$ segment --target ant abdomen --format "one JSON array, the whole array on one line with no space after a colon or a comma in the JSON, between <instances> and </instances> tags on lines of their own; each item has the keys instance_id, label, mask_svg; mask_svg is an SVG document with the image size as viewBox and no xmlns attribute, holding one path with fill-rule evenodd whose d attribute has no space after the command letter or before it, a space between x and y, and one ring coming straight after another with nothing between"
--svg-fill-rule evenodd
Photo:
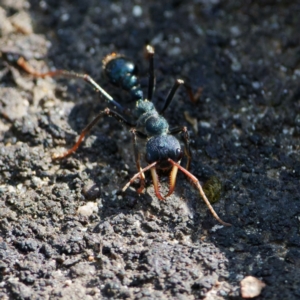
<instances>
[{"instance_id":1,"label":"ant abdomen","mask_svg":"<svg viewBox=\"0 0 300 300\"><path fill-rule=\"evenodd\" d=\"M111 83L120 88L124 90L129 92L132 100L138 100L143 99L143 93L141 89L140 84L136 75L137 73L137 69L134 63L130 60L123 56L114 53L107 55L103 60L103 70L105 75Z\"/></svg>"}]
</instances>

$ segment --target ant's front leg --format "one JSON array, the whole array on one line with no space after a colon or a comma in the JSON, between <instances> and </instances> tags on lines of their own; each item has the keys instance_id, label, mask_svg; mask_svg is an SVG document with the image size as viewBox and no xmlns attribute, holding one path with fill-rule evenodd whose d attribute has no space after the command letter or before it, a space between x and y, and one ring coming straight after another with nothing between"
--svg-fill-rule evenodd
<instances>
[{"instance_id":1,"label":"ant's front leg","mask_svg":"<svg viewBox=\"0 0 300 300\"><path fill-rule=\"evenodd\" d=\"M136 129L132 129L131 131L133 140L134 152L135 160L137 168L140 173L140 186L137 190L137 193L142 193L145 187L145 176L143 171L142 170L140 162L140 153L138 147L137 140L137 136L140 138L146 139L147 137L147 136L140 132L136 131Z\"/></svg>"},{"instance_id":2,"label":"ant's front leg","mask_svg":"<svg viewBox=\"0 0 300 300\"><path fill-rule=\"evenodd\" d=\"M77 142L75 143L73 147L66 152L62 154L55 154L51 157L54 159L61 159L66 157L70 155L76 151L84 139L85 137L90 131L99 121L102 117L104 115L113 117L118 121L124 124L129 127L135 127L135 124L133 124L127 121L123 116L116 112L108 108L107 108L102 111L85 127L81 133Z\"/></svg>"}]
</instances>

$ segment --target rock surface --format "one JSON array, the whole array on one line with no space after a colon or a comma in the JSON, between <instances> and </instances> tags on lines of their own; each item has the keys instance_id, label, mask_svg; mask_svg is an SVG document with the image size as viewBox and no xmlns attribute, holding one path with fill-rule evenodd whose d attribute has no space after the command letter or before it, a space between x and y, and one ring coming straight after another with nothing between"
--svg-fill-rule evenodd
<instances>
[{"instance_id":1,"label":"rock surface","mask_svg":"<svg viewBox=\"0 0 300 300\"><path fill-rule=\"evenodd\" d=\"M0 182L0 299L241 299L240 281L250 274L267 284L257 299L300 299L300 237L299 233L300 207L300 167L299 146L300 124L300 60L299 21L300 5L295 1L126 1L2 0L0 10ZM192 103L182 88L164 115L173 127L198 123L197 131L190 129L193 157L191 172L203 182L215 175L223 182L221 199L212 205L223 220L232 224L230 228L221 227L211 215L198 194L182 174L178 176L175 193L163 203L156 198L149 176L146 192L140 196L134 191L135 185L123 194L119 191L136 171L130 133L112 118L103 119L74 155L62 161L52 161L51 155L70 147L86 124L107 105L84 81L53 78L35 79L4 59L6 51L22 54L36 69L43 70L61 68L89 74L126 107L134 107L127 94L109 85L101 73L101 60L114 50L134 59L139 68L143 90L147 91L147 63L143 56L143 47L150 42L156 49L155 64L157 83L154 102L159 109L176 78L184 78L195 92L203 88L199 102ZM87 215L77 214L77 210L92 200L99 207ZM162 194L168 190L168 177L162 178Z\"/></svg>"}]
</instances>

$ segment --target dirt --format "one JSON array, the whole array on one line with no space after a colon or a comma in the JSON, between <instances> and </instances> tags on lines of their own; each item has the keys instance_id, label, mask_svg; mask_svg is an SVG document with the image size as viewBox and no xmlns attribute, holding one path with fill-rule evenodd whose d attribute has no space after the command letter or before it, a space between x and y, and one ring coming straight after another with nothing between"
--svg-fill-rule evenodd
<instances>
[{"instance_id":1,"label":"dirt","mask_svg":"<svg viewBox=\"0 0 300 300\"><path fill-rule=\"evenodd\" d=\"M241 299L240 281L247 276L254 276L266 284L258 299L299 299L300 295L300 198L299 180L300 176L299 142L300 130L300 57L299 20L300 6L297 1L122 1L48 1L1 0L0 5L0 144L0 299ZM233 226L222 227L211 215L198 193L183 174L179 174L175 191L166 201L160 201L155 197L151 177L147 177L146 191L140 195L136 194L137 183L123 193L121 189L136 171L130 131L112 118L103 118L74 155L60 161L52 161L52 155L71 147L81 131L97 112L108 106L90 86L80 80L57 78L37 78L24 72L4 56L9 52L20 54L37 70L64 69L89 74L109 93L128 109L135 107L127 93L110 85L101 74L102 59L113 50L133 59L138 66L143 90L147 91L147 61L144 57L144 47L149 43L155 47L156 92L153 101L158 109L162 107L167 94L176 78L183 78L196 91L203 88L199 101L193 103L182 88L164 115L172 127L187 125L191 136L192 161L191 172L203 183L215 176L222 182L223 190L220 198L213 206L221 218ZM168 192L168 177L161 176L162 194ZM83 206L89 213L78 214Z\"/></svg>"}]
</instances>

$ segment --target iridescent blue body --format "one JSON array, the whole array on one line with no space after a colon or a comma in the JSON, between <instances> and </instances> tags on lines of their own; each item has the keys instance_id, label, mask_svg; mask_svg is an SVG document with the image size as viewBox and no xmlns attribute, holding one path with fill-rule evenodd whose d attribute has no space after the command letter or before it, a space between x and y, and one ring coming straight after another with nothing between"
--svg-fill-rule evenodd
<instances>
[{"instance_id":1,"label":"iridescent blue body","mask_svg":"<svg viewBox=\"0 0 300 300\"><path fill-rule=\"evenodd\" d=\"M137 75L137 69L134 63L125 57L118 55L114 53L107 56L103 61L103 66L104 72L109 81L113 84L124 90L129 92L133 100L143 99L143 92L138 81Z\"/></svg>"},{"instance_id":2,"label":"iridescent blue body","mask_svg":"<svg viewBox=\"0 0 300 300\"><path fill-rule=\"evenodd\" d=\"M136 130L147 137L146 152L146 156L145 158L148 163L159 161L157 167L165 169L167 166L172 167L167 161L170 158L177 162L180 160L183 154L179 141L174 136L169 134L169 125L167 121L156 109L153 103L143 98L143 92L136 76L137 69L134 63L127 58L117 54L112 53L103 60L103 69L106 76L111 83L130 93L132 99L136 101L136 106L133 113L137 120L135 126Z\"/></svg>"}]
</instances>

